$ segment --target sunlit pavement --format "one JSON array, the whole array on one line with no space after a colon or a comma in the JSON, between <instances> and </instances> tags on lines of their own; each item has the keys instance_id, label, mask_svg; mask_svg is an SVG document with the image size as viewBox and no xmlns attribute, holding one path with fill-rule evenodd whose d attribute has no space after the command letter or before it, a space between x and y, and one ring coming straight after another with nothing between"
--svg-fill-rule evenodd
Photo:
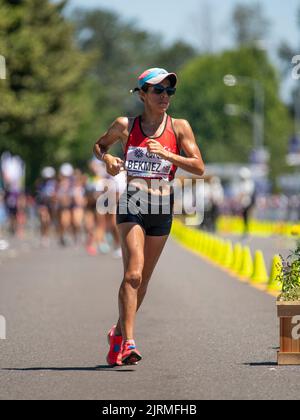
<instances>
[{"instance_id":1,"label":"sunlit pavement","mask_svg":"<svg viewBox=\"0 0 300 420\"><path fill-rule=\"evenodd\" d=\"M16 243L17 257L4 259L0 267L0 314L6 318L6 340L0 340L0 399L233 399L299 399L299 367L277 367L275 362L279 338L275 304L275 298L238 281L170 240L153 275L147 298L138 316L136 328L136 342L145 359L138 366L109 369L105 361L107 349L106 333L117 318L117 294L123 271L121 260L115 260L111 255L91 257L80 247L60 248L54 241L48 249L41 248L33 237L26 252L20 252ZM272 254L277 245L273 240L266 248ZM249 242L257 247L256 239Z\"/></svg>"}]
</instances>

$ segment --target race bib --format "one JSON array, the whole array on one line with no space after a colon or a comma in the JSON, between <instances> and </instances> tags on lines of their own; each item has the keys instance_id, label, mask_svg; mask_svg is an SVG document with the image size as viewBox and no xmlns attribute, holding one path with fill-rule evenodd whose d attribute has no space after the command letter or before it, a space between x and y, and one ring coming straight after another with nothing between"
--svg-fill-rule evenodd
<instances>
[{"instance_id":1,"label":"race bib","mask_svg":"<svg viewBox=\"0 0 300 420\"><path fill-rule=\"evenodd\" d=\"M169 175L173 164L168 161L163 159L157 155L149 152L146 147L136 147L130 146L128 149L127 156L125 164L125 168L130 176L149 177L160 177L164 178Z\"/></svg>"}]
</instances>

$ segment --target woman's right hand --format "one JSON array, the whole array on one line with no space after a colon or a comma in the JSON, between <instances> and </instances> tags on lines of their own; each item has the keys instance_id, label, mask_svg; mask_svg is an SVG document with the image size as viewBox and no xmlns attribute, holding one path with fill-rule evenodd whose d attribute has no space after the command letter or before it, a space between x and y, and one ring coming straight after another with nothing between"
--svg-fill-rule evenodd
<instances>
[{"instance_id":1,"label":"woman's right hand","mask_svg":"<svg viewBox=\"0 0 300 420\"><path fill-rule=\"evenodd\" d=\"M123 169L124 171L124 161L121 159L108 154L104 156L104 159L103 159L106 165L106 170L109 175L114 176L118 175Z\"/></svg>"}]
</instances>

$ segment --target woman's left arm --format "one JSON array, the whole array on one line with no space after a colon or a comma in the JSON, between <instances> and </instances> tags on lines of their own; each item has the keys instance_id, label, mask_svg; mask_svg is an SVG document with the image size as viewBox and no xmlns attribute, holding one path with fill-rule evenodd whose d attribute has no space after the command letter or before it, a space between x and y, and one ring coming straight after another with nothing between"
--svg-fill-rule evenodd
<instances>
[{"instance_id":1,"label":"woman's left arm","mask_svg":"<svg viewBox=\"0 0 300 420\"><path fill-rule=\"evenodd\" d=\"M147 143L149 151L150 151L159 155L164 159L168 160L175 165L193 174L201 176L203 175L205 170L205 166L202 158L201 153L197 144L191 127L187 120L174 120L174 128L177 135L178 140L180 147L185 153L186 157L180 156L166 150L160 145L160 143L154 140L149 140Z\"/></svg>"}]
</instances>

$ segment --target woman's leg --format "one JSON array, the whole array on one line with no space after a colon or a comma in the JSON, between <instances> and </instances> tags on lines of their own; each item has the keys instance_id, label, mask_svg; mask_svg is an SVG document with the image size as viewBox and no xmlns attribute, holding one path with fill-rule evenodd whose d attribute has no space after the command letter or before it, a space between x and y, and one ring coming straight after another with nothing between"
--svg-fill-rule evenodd
<instances>
[{"instance_id":1,"label":"woman's leg","mask_svg":"<svg viewBox=\"0 0 300 420\"><path fill-rule=\"evenodd\" d=\"M84 224L86 235L86 246L90 246L94 244L94 240L95 220L95 216L93 211L89 209L88 208L85 212L84 219Z\"/></svg>"},{"instance_id":2,"label":"woman's leg","mask_svg":"<svg viewBox=\"0 0 300 420\"><path fill-rule=\"evenodd\" d=\"M138 291L138 300L137 311L142 303L146 293L149 281L150 281L152 274L159 259L168 238L168 235L164 236L146 236L144 252L145 258L144 266L142 276L142 282L140 287Z\"/></svg>"},{"instance_id":3,"label":"woman's leg","mask_svg":"<svg viewBox=\"0 0 300 420\"><path fill-rule=\"evenodd\" d=\"M83 220L84 215L84 211L83 207L76 207L72 209L72 213L71 214L72 218L71 223L72 221L72 228L74 240L77 245L80 234Z\"/></svg>"},{"instance_id":4,"label":"woman's leg","mask_svg":"<svg viewBox=\"0 0 300 420\"><path fill-rule=\"evenodd\" d=\"M60 243L63 245L65 245L65 235L68 231L71 225L71 213L70 209L63 209L60 211L59 218L59 224L60 230L59 228L60 234Z\"/></svg>"},{"instance_id":5,"label":"woman's leg","mask_svg":"<svg viewBox=\"0 0 300 420\"><path fill-rule=\"evenodd\" d=\"M96 240L99 245L103 243L105 239L106 230L107 230L106 216L105 214L101 214L97 212L96 213Z\"/></svg>"},{"instance_id":6,"label":"woman's leg","mask_svg":"<svg viewBox=\"0 0 300 420\"><path fill-rule=\"evenodd\" d=\"M106 215L107 219L107 229L111 234L113 236L114 244L116 248L120 247L120 238L118 228L116 222L116 214L108 214Z\"/></svg>"},{"instance_id":7,"label":"woman's leg","mask_svg":"<svg viewBox=\"0 0 300 420\"><path fill-rule=\"evenodd\" d=\"M142 275L144 264L144 256L145 234L142 228L138 224L128 223L123 223L118 225L120 234L123 257L124 271L124 277L119 292L119 313L120 317L119 328L122 331L116 331L116 334L122 333L123 339L133 339L134 322L138 304L138 290L142 281Z\"/></svg>"},{"instance_id":8,"label":"woman's leg","mask_svg":"<svg viewBox=\"0 0 300 420\"><path fill-rule=\"evenodd\" d=\"M40 221L40 230L41 238L47 238L49 235L50 222L51 222L50 214L46 206L40 206L38 209L38 213Z\"/></svg>"},{"instance_id":9,"label":"woman's leg","mask_svg":"<svg viewBox=\"0 0 300 420\"><path fill-rule=\"evenodd\" d=\"M142 303L146 293L149 281L156 265L162 252L168 238L168 235L164 236L146 236L144 244L144 264L142 274L142 278L140 286L137 292L137 302L136 311L138 310ZM116 329L116 333L117 335L121 334L121 324L119 319ZM125 256L123 251L124 270L125 272L125 268L128 264L128 259L126 255Z\"/></svg>"}]
</instances>

